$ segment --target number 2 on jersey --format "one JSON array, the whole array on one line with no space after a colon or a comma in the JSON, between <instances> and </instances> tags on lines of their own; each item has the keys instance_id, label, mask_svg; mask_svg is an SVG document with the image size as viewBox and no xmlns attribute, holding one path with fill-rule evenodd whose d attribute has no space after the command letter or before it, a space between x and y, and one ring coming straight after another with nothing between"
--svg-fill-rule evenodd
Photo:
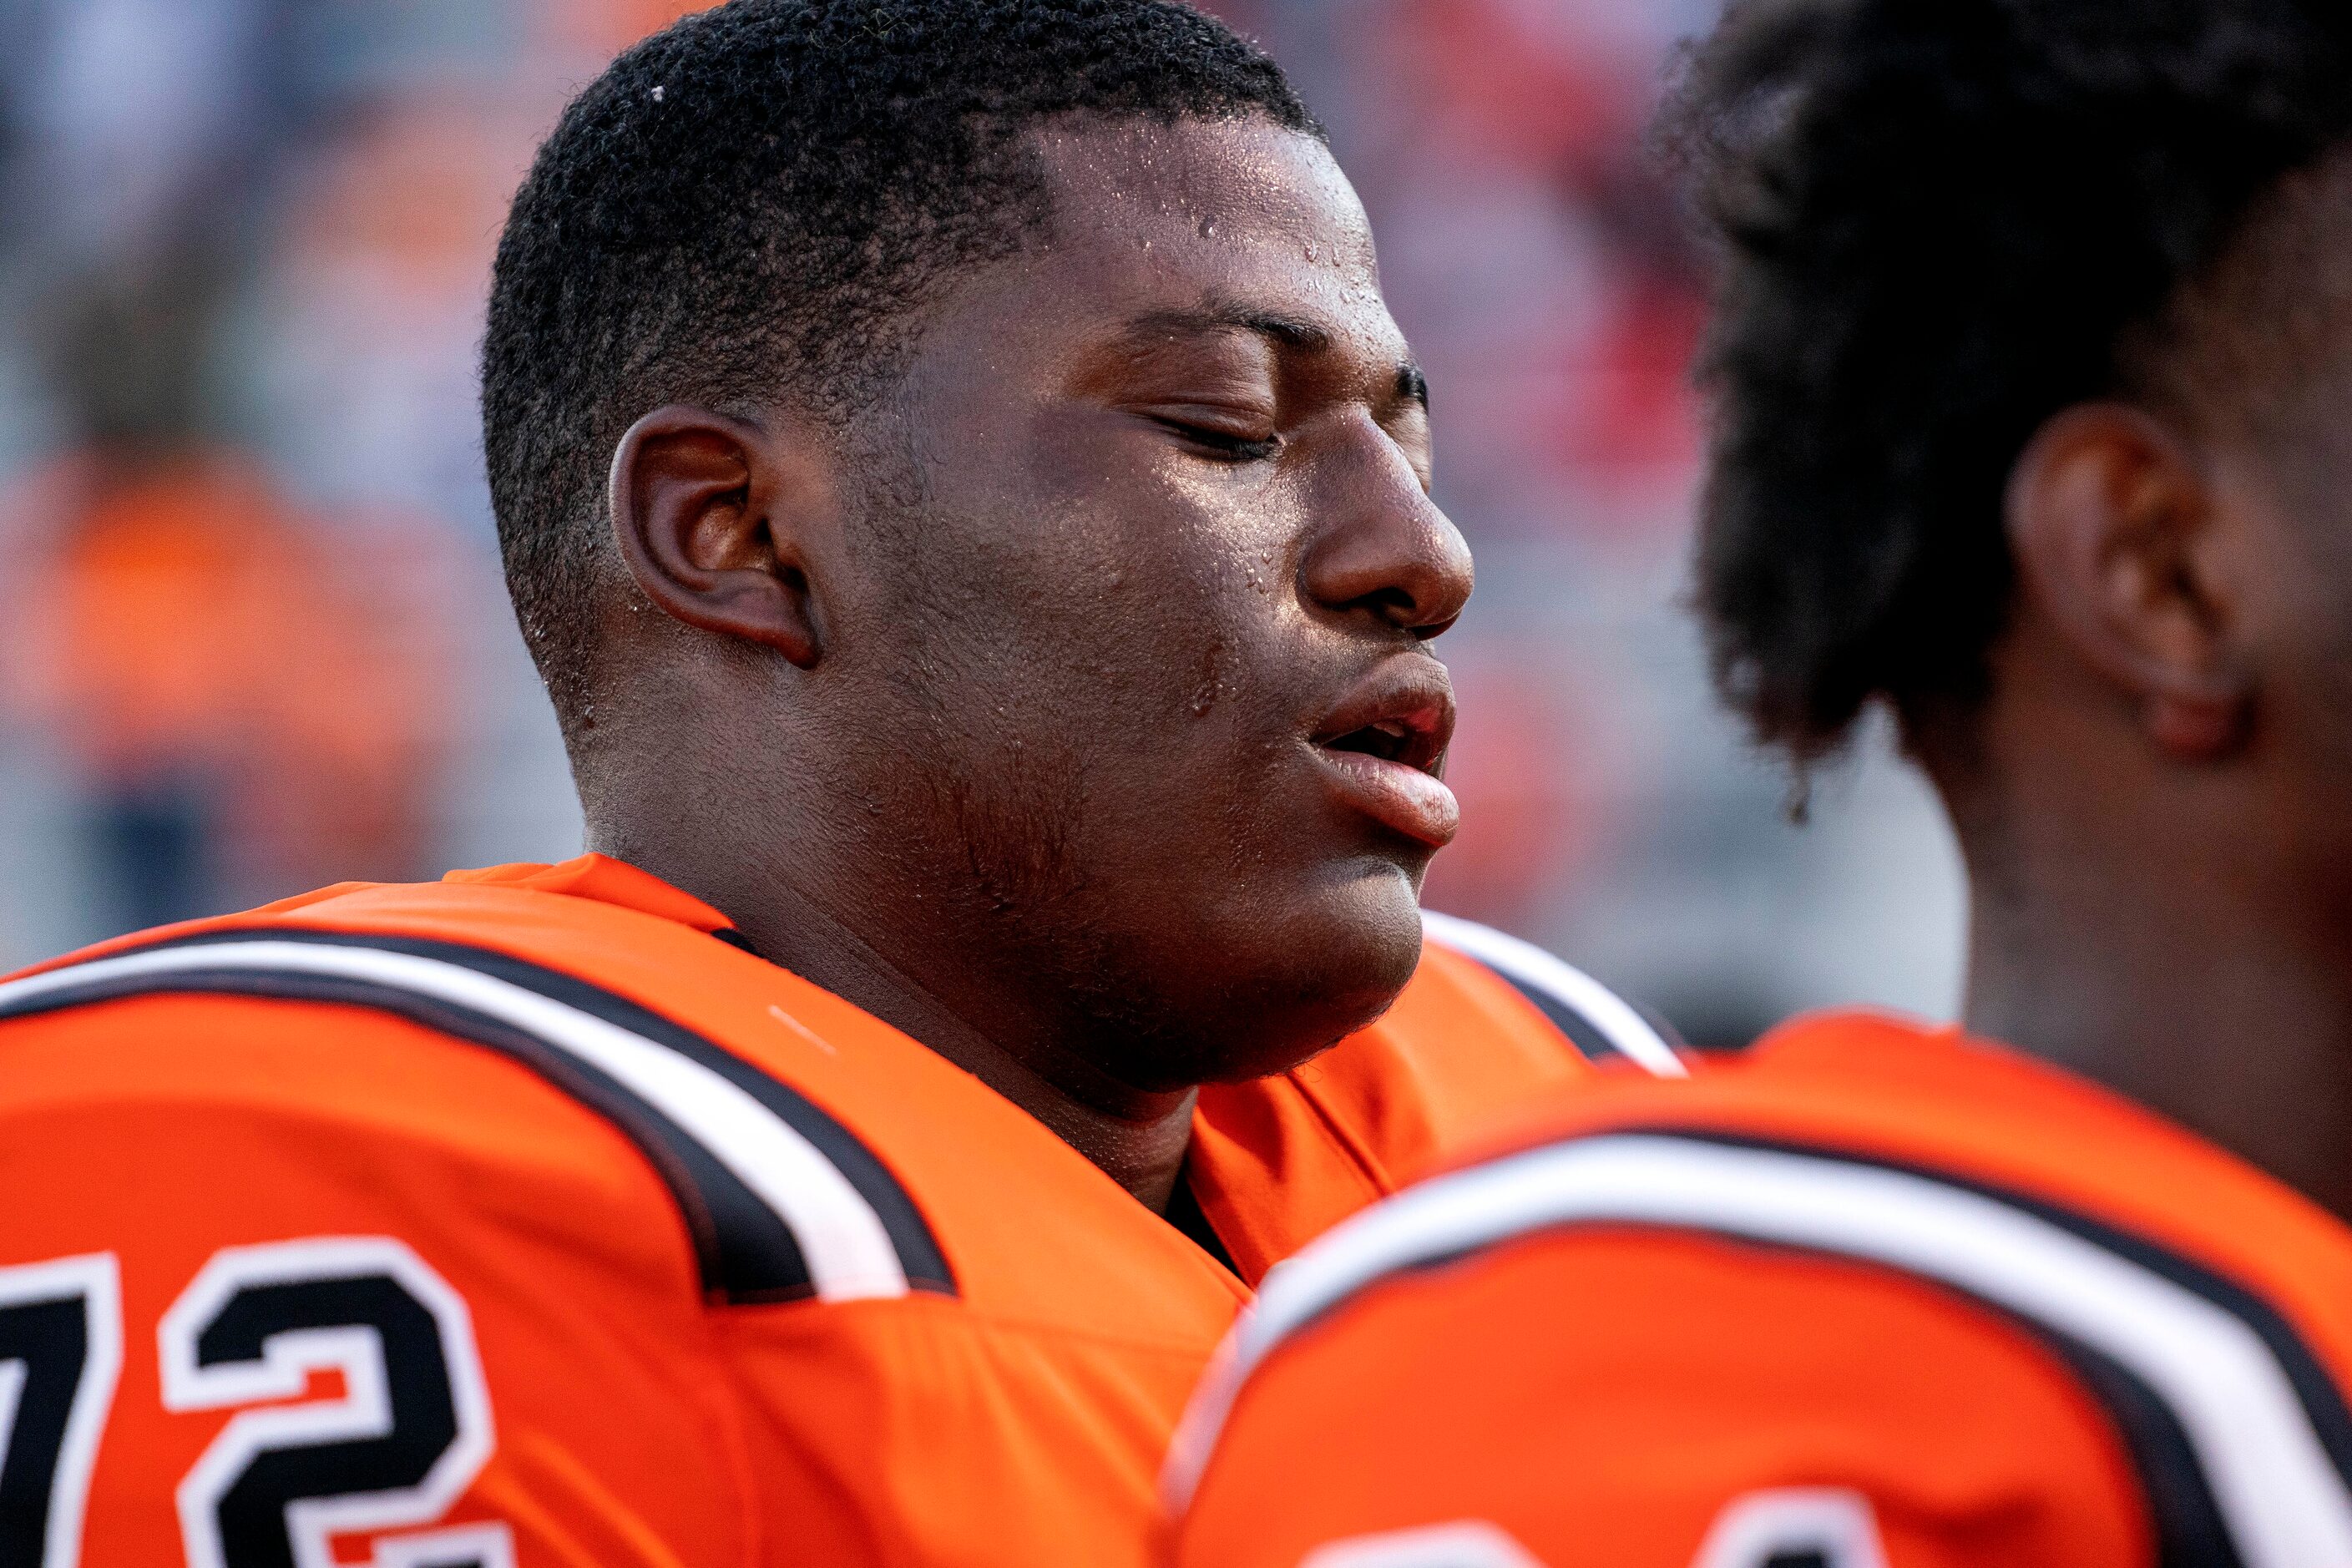
<instances>
[{"instance_id":1,"label":"number 2 on jersey","mask_svg":"<svg viewBox=\"0 0 2352 1568\"><path fill-rule=\"evenodd\" d=\"M333 1370L344 1383L341 1398L245 1411L231 1419L179 1487L176 1498L190 1568L334 1568L333 1537L434 1522L457 1500L488 1459L494 1443L488 1394L467 1308L457 1293L405 1246L388 1237L319 1238L226 1249L215 1255L158 1324L163 1405L173 1411L205 1410L299 1397L314 1373ZM490 1526L379 1542L375 1568L501 1568L512 1559L504 1527Z\"/></svg>"}]
</instances>

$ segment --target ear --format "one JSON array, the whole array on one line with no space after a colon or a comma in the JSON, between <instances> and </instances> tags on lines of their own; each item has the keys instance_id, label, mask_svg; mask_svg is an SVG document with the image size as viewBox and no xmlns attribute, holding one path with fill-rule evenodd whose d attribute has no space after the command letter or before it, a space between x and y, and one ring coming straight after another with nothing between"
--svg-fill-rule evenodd
<instances>
[{"instance_id":1,"label":"ear","mask_svg":"<svg viewBox=\"0 0 2352 1568\"><path fill-rule=\"evenodd\" d=\"M2243 632L2223 559L2227 537L2214 491L2178 437L2157 418L2123 404L2095 403L2071 406L2043 424L2013 468L2007 493L2007 527L2026 589L2084 661L2137 701L2146 735L2162 750L2183 760L2213 760L2231 753L2242 743L2253 693L2242 655Z\"/></svg>"},{"instance_id":2,"label":"ear","mask_svg":"<svg viewBox=\"0 0 2352 1568\"><path fill-rule=\"evenodd\" d=\"M641 416L618 442L610 469L609 500L614 532L623 559L641 593L678 622L773 648L797 667L809 668L822 655L822 640L810 584L808 524L825 499L820 468L783 436L707 409L671 404Z\"/></svg>"}]
</instances>

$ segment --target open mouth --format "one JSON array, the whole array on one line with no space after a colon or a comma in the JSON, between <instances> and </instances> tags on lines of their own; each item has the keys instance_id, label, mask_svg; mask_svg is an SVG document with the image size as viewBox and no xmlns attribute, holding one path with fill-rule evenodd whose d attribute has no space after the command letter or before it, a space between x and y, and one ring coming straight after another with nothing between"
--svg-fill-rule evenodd
<instances>
[{"instance_id":1,"label":"open mouth","mask_svg":"<svg viewBox=\"0 0 2352 1568\"><path fill-rule=\"evenodd\" d=\"M1392 666L1357 689L1310 739L1338 799L1397 833L1433 848L1451 841L1459 825L1459 803L1438 775L1454 727L1454 706L1442 668L1433 664Z\"/></svg>"},{"instance_id":2,"label":"open mouth","mask_svg":"<svg viewBox=\"0 0 2352 1568\"><path fill-rule=\"evenodd\" d=\"M1360 729L1325 742L1330 750L1360 752L1390 761L1402 761L1411 741L1410 732L1401 721L1384 721Z\"/></svg>"},{"instance_id":3,"label":"open mouth","mask_svg":"<svg viewBox=\"0 0 2352 1568\"><path fill-rule=\"evenodd\" d=\"M1442 719L1438 710L1433 707L1402 716L1384 718L1316 742L1327 751L1359 753L1433 773L1443 754Z\"/></svg>"}]
</instances>

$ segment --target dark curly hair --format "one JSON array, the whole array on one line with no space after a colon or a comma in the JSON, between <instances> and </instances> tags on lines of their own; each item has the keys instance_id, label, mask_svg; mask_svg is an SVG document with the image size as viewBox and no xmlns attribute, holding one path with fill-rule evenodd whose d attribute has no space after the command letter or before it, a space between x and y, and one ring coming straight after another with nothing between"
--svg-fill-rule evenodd
<instances>
[{"instance_id":1,"label":"dark curly hair","mask_svg":"<svg viewBox=\"0 0 2352 1568\"><path fill-rule=\"evenodd\" d=\"M1688 58L1663 123L1720 264L1716 315L1698 373L1715 412L1696 585L1719 689L1761 739L1807 762L1836 748L1873 699L1887 699L1912 734L1924 713L1968 708L1986 693L1988 650L2005 625L2013 589L2002 496L2014 460L2037 427L2066 405L2110 395L2161 403L2174 314L2239 240L2253 211L2289 173L2319 164L2352 131L2351 9L2308 0L1745 0ZM2277 300L2235 301L2252 325Z\"/></svg>"},{"instance_id":2,"label":"dark curly hair","mask_svg":"<svg viewBox=\"0 0 2352 1568\"><path fill-rule=\"evenodd\" d=\"M626 52L568 107L520 189L498 251L483 357L484 444L502 553L518 619L569 732L588 703L603 478L615 441L638 415L672 400L727 409L779 398L822 418L849 416L890 382L920 311L960 270L1014 253L1051 218L1042 167L1024 136L1058 116L1232 119L1255 115L1318 138L1322 133L1272 60L1218 22L1171 0L737 0L679 22Z\"/></svg>"}]
</instances>

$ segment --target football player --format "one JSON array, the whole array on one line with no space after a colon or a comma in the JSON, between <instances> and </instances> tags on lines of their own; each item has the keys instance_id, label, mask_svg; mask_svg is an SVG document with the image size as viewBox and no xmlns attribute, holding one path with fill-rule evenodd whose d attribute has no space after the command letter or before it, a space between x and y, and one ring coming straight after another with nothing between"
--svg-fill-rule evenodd
<instances>
[{"instance_id":1,"label":"football player","mask_svg":"<svg viewBox=\"0 0 2352 1568\"><path fill-rule=\"evenodd\" d=\"M1431 500L1423 381L1381 300L1362 211L1281 73L1222 26L1166 0L736 0L635 47L571 105L521 188L499 255L484 360L487 454L510 589L568 739L594 853L564 865L460 873L436 886L338 887L244 915L116 941L0 986L0 1563L238 1568L1139 1563L1162 1450L1189 1387L1268 1263L1374 1197L1470 1120L1587 1070L1545 1008L1671 1072L1666 1043L1548 962L1473 931L1494 963L1423 942L1415 891L1455 812L1436 773L1454 719L1444 672L1428 651L1471 589L1464 542Z\"/></svg>"},{"instance_id":2,"label":"football player","mask_svg":"<svg viewBox=\"0 0 2352 1568\"><path fill-rule=\"evenodd\" d=\"M1630 1082L1549 1111L1475 1162L1340 1229L1276 1274L1187 1428L1171 1485L1195 1494L1175 1559L1187 1568L2115 1568L2155 1564L2336 1568L2352 1553L2352 64L2343 8L2295 0L1750 0L1700 51L1676 112L1726 270L1703 374L1717 405L1697 595L1731 704L1802 764L1836 749L1869 704L1884 703L1948 807L1973 886L1964 1028L1853 1012L1797 1019L1737 1063L1661 1093Z\"/></svg>"}]
</instances>

